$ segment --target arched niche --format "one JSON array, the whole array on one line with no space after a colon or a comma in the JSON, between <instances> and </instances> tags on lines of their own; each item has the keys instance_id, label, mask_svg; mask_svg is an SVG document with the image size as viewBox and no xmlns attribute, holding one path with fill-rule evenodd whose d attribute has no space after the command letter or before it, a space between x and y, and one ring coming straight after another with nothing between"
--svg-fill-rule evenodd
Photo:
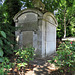
<instances>
[{"instance_id":1,"label":"arched niche","mask_svg":"<svg viewBox=\"0 0 75 75\"><path fill-rule=\"evenodd\" d=\"M42 57L51 55L52 53L56 52L56 28L58 25L57 21L53 14L49 12L46 12L43 16L42 25L43 23L42 28Z\"/></svg>"}]
</instances>

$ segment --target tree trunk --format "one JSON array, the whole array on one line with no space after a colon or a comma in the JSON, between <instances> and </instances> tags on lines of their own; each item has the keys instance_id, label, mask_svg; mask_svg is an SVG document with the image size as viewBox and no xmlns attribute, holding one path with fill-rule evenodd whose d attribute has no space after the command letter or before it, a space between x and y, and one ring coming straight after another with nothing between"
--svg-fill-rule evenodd
<instances>
[{"instance_id":1,"label":"tree trunk","mask_svg":"<svg viewBox=\"0 0 75 75\"><path fill-rule=\"evenodd\" d=\"M64 39L66 36L66 8L65 6L64 15Z\"/></svg>"}]
</instances>

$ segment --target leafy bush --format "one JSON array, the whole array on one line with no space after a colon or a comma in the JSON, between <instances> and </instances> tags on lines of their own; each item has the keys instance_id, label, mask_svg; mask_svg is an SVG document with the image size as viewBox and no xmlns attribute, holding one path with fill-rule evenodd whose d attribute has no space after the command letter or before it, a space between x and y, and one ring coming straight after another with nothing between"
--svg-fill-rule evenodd
<instances>
[{"instance_id":1,"label":"leafy bush","mask_svg":"<svg viewBox=\"0 0 75 75\"><path fill-rule=\"evenodd\" d=\"M1 46L2 50L3 48L4 56L11 56L9 55L13 54L14 51L13 51L15 47L15 42L16 44L15 39L15 24L13 20L13 18L18 11L20 11L21 5L22 5L20 1L21 0L15 0L17 1L13 0L15 1L12 0L8 1L10 0L5 0L2 6L0 6L0 31L4 31L7 36L6 40L5 38L2 38L0 37L2 40L3 41L0 41L2 45L3 42L3 46ZM3 32L2 33L3 35Z\"/></svg>"},{"instance_id":2,"label":"leafy bush","mask_svg":"<svg viewBox=\"0 0 75 75\"><path fill-rule=\"evenodd\" d=\"M14 66L14 64L12 63L10 63L8 58L6 57L4 57L4 61L1 63L0 64L0 75L8 75L6 74L11 71L8 70Z\"/></svg>"},{"instance_id":3,"label":"leafy bush","mask_svg":"<svg viewBox=\"0 0 75 75\"><path fill-rule=\"evenodd\" d=\"M4 10L3 6L1 7L0 8L0 51L2 52L3 50L4 56L10 55L8 54L13 54L13 50L11 46L12 45L14 44L12 42L14 41L10 39L12 38L9 37L12 37L12 29L13 29L10 25L10 24L7 19L8 16L6 12L4 12ZM6 38L6 36L7 36L7 37Z\"/></svg>"},{"instance_id":4,"label":"leafy bush","mask_svg":"<svg viewBox=\"0 0 75 75\"><path fill-rule=\"evenodd\" d=\"M32 48L28 48L18 49L18 52L16 49L15 53L16 52L17 59L17 63L24 63L22 64L17 65L19 66L24 65L24 66L28 64L29 66L29 63L32 59L33 61L34 49L35 48L30 47Z\"/></svg>"},{"instance_id":5,"label":"leafy bush","mask_svg":"<svg viewBox=\"0 0 75 75\"><path fill-rule=\"evenodd\" d=\"M3 62L3 55L4 53L2 48L3 46L3 40L1 39L5 38L6 40L6 33L4 31L0 31L0 62Z\"/></svg>"},{"instance_id":6,"label":"leafy bush","mask_svg":"<svg viewBox=\"0 0 75 75\"><path fill-rule=\"evenodd\" d=\"M75 70L74 67L75 67L75 42L71 42L67 41L68 42L64 42L60 44L57 52L58 56L55 56L52 61L50 61L48 62L54 63L58 66L61 67L65 67L69 68L70 67L74 69L71 70Z\"/></svg>"}]
</instances>

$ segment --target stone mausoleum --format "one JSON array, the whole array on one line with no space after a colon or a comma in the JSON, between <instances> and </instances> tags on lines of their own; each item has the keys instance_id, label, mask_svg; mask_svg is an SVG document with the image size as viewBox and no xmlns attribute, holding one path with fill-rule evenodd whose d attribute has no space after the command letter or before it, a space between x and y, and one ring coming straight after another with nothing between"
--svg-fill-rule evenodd
<instances>
[{"instance_id":1,"label":"stone mausoleum","mask_svg":"<svg viewBox=\"0 0 75 75\"><path fill-rule=\"evenodd\" d=\"M16 14L14 18L15 26L16 27L18 28L15 32L17 44L18 44L19 48L21 48L25 47L29 45L33 46L35 49L35 54L40 57L45 57L50 55L55 52L56 52L56 28L58 24L57 21L52 13L49 12L43 13L40 11L36 9L26 9L22 10Z\"/></svg>"}]
</instances>

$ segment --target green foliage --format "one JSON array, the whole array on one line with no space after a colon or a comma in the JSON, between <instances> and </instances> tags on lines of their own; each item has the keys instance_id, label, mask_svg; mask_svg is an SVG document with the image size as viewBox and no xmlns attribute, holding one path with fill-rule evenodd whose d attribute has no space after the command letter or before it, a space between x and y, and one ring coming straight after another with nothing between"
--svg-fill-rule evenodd
<instances>
[{"instance_id":1,"label":"green foliage","mask_svg":"<svg viewBox=\"0 0 75 75\"><path fill-rule=\"evenodd\" d=\"M0 65L0 75L8 75L6 74L11 71L8 70L14 66L14 65L12 62L11 64L6 56L4 59L4 60Z\"/></svg>"},{"instance_id":2,"label":"green foliage","mask_svg":"<svg viewBox=\"0 0 75 75\"><path fill-rule=\"evenodd\" d=\"M3 57L3 52L0 48L0 56Z\"/></svg>"},{"instance_id":3,"label":"green foliage","mask_svg":"<svg viewBox=\"0 0 75 75\"><path fill-rule=\"evenodd\" d=\"M29 63L32 59L33 61L34 49L35 48L30 47L28 48L26 48L15 50L16 53L14 54L17 56L17 60L16 60L18 64L17 65L19 71L21 68L21 67L25 68L27 64L29 68Z\"/></svg>"},{"instance_id":4,"label":"green foliage","mask_svg":"<svg viewBox=\"0 0 75 75\"><path fill-rule=\"evenodd\" d=\"M45 5L45 9L51 12L55 12L53 11L56 10L59 4L60 0L39 0L42 1ZM34 8L32 2L32 0L21 0L23 4L23 7L32 8Z\"/></svg>"},{"instance_id":5,"label":"green foliage","mask_svg":"<svg viewBox=\"0 0 75 75\"><path fill-rule=\"evenodd\" d=\"M29 8L33 8L32 0L20 0L22 3L22 8L26 8L25 7Z\"/></svg>"},{"instance_id":6,"label":"green foliage","mask_svg":"<svg viewBox=\"0 0 75 75\"><path fill-rule=\"evenodd\" d=\"M12 23L14 15L17 13L19 13L17 12L21 9L21 5L22 5L20 1L21 0L15 0L17 1L13 0L5 0L4 4L3 5L3 6L5 10L8 15L8 17L7 17L9 21L11 21Z\"/></svg>"},{"instance_id":7,"label":"green foliage","mask_svg":"<svg viewBox=\"0 0 75 75\"><path fill-rule=\"evenodd\" d=\"M75 70L74 68L75 66L75 42L64 42L60 44L57 52L58 56L55 56L51 62L51 63L55 63L57 66L61 67L65 67L70 68L73 70ZM73 68L74 69L72 69L72 68Z\"/></svg>"},{"instance_id":8,"label":"green foliage","mask_svg":"<svg viewBox=\"0 0 75 75\"><path fill-rule=\"evenodd\" d=\"M64 29L62 24L59 24L57 28L57 39L61 38L60 39L64 36L64 30L63 32Z\"/></svg>"},{"instance_id":9,"label":"green foliage","mask_svg":"<svg viewBox=\"0 0 75 75\"><path fill-rule=\"evenodd\" d=\"M11 44L10 46L11 42L10 44L11 40L10 42L8 37L10 36L9 33L11 34L9 30L8 31L9 27L8 25L10 25L6 23L8 22L5 22L5 18L6 19L4 15L3 16L4 11L3 7L0 7L0 48L3 52L5 54L6 52L7 55L11 53L9 52L13 52L11 50ZM7 47L8 49L5 48ZM9 46L8 44L9 42ZM8 28L7 29L7 27L8 27ZM10 47L10 48L9 49L9 47ZM8 50L8 53L7 51Z\"/></svg>"},{"instance_id":10,"label":"green foliage","mask_svg":"<svg viewBox=\"0 0 75 75\"><path fill-rule=\"evenodd\" d=\"M17 55L19 59L16 60L18 60L18 63L20 59L22 62L27 62L28 64L30 60L33 60L34 50L34 48L30 47L32 48L28 48L18 49L17 53L16 51L16 55Z\"/></svg>"},{"instance_id":11,"label":"green foliage","mask_svg":"<svg viewBox=\"0 0 75 75\"><path fill-rule=\"evenodd\" d=\"M6 33L4 31L0 31L0 33L5 39L6 37Z\"/></svg>"},{"instance_id":12,"label":"green foliage","mask_svg":"<svg viewBox=\"0 0 75 75\"><path fill-rule=\"evenodd\" d=\"M13 1L15 0L5 0L4 4L2 5L4 6L0 6L0 41L1 49L3 50L4 54L4 56L10 56L8 55L13 54L14 47L16 43L14 39L15 37L15 23L13 22L13 18L16 13L20 10L21 6L21 2L19 0ZM6 36L7 36L7 37L6 38Z\"/></svg>"},{"instance_id":13,"label":"green foliage","mask_svg":"<svg viewBox=\"0 0 75 75\"><path fill-rule=\"evenodd\" d=\"M6 38L6 33L4 31L0 31L0 62L3 62L3 55L4 53L2 48L3 44L3 42L2 38Z\"/></svg>"},{"instance_id":14,"label":"green foliage","mask_svg":"<svg viewBox=\"0 0 75 75\"><path fill-rule=\"evenodd\" d=\"M59 39L63 38L64 34L64 23L66 27L66 36L70 37L71 36L75 36L75 16L74 18L75 14L75 0L39 0L42 1L45 5L46 12L47 11L49 11L53 13L55 11L53 10L58 10L58 11L55 16L57 18L58 22L59 26L58 24L57 31L57 38L61 38ZM21 0L23 5L23 7L32 8L34 8L32 2L32 0ZM64 21L65 18L65 23ZM64 14L65 14L65 15L64 16Z\"/></svg>"},{"instance_id":15,"label":"green foliage","mask_svg":"<svg viewBox=\"0 0 75 75\"><path fill-rule=\"evenodd\" d=\"M17 65L19 71L21 68L22 67L26 67L27 63L26 63L22 62L24 63L18 63Z\"/></svg>"},{"instance_id":16,"label":"green foliage","mask_svg":"<svg viewBox=\"0 0 75 75\"><path fill-rule=\"evenodd\" d=\"M45 9L53 13L55 9L56 10L57 10L60 0L41 0L45 5Z\"/></svg>"},{"instance_id":17,"label":"green foliage","mask_svg":"<svg viewBox=\"0 0 75 75\"><path fill-rule=\"evenodd\" d=\"M71 42L72 46L71 45L70 49L75 52L75 42Z\"/></svg>"},{"instance_id":18,"label":"green foliage","mask_svg":"<svg viewBox=\"0 0 75 75\"><path fill-rule=\"evenodd\" d=\"M74 8L75 4L75 0L60 0L58 8L58 13L56 13L56 17L58 21L58 25L59 24L57 28L57 38L63 38L64 30L64 23L66 27L66 35L67 37L74 36L75 36L75 34L73 33L75 33L74 29L75 31L74 25L75 27L75 19L74 21L75 17L73 16L75 16L74 12L75 14L75 6ZM64 21L65 18L65 23Z\"/></svg>"}]
</instances>

